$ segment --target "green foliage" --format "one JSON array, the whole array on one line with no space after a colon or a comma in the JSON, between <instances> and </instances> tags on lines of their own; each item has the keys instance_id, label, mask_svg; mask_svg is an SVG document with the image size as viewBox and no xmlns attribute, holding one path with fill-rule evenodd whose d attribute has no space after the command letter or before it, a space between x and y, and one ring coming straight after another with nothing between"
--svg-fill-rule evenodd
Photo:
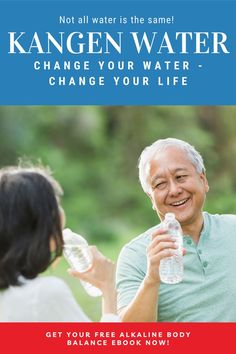
<instances>
[{"instance_id":1,"label":"green foliage","mask_svg":"<svg viewBox=\"0 0 236 354\"><path fill-rule=\"evenodd\" d=\"M64 196L62 202L67 218L67 226L84 235L90 243L95 243L109 257L115 261L123 244L140 233L158 222L156 214L152 211L150 201L144 194L139 184L137 164L139 156L145 146L149 145L158 138L175 137L188 141L202 153L206 164L210 188L205 208L212 213L236 213L236 138L236 107L182 106L158 106L80 107L32 107L0 107L0 166L16 164L19 157L23 156L34 161L40 160L44 164L50 166L56 178L64 188ZM55 272L66 279L78 300L92 318L98 320L100 312L98 304L100 300L89 298L79 284L66 273L66 264L63 260L56 271L51 270L47 272Z\"/></svg>"}]
</instances>

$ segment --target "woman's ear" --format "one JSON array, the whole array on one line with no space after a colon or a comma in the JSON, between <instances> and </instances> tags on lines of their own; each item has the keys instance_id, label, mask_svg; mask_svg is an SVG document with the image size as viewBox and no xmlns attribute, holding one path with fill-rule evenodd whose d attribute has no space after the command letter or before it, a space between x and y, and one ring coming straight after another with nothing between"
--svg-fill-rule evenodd
<instances>
[{"instance_id":1,"label":"woman's ear","mask_svg":"<svg viewBox=\"0 0 236 354\"><path fill-rule=\"evenodd\" d=\"M59 209L61 224L61 228L64 229L66 221L66 218L64 210L61 205L59 205Z\"/></svg>"}]
</instances>

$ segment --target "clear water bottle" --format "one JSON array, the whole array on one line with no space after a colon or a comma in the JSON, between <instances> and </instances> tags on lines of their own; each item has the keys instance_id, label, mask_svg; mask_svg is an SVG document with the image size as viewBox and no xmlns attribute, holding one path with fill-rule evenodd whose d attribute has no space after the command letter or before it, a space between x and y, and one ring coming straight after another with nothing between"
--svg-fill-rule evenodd
<instances>
[{"instance_id":1,"label":"clear water bottle","mask_svg":"<svg viewBox=\"0 0 236 354\"><path fill-rule=\"evenodd\" d=\"M65 258L71 267L75 270L79 272L85 272L91 267L92 261L92 254L89 248L87 241L80 235L73 232L68 228L63 230L63 236L64 242L63 253ZM79 280L89 295L94 297L101 296L102 294L101 290L97 288L91 284L82 280Z\"/></svg>"},{"instance_id":2,"label":"clear water bottle","mask_svg":"<svg viewBox=\"0 0 236 354\"><path fill-rule=\"evenodd\" d=\"M181 227L179 223L175 218L175 213L167 213L163 222L162 223L163 227L168 230L168 234L172 235L175 238L179 248L175 250L175 254L172 256L161 259L159 270L160 278L163 283L172 284L176 284L182 281L183 279L183 236Z\"/></svg>"}]
</instances>

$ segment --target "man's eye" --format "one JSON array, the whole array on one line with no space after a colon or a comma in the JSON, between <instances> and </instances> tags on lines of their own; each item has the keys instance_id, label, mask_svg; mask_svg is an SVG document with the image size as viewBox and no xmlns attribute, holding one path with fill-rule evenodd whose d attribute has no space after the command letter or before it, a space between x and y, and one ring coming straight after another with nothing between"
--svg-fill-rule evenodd
<instances>
[{"instance_id":1,"label":"man's eye","mask_svg":"<svg viewBox=\"0 0 236 354\"><path fill-rule=\"evenodd\" d=\"M179 175L176 177L178 181L179 179L180 181L185 179L187 176L188 175Z\"/></svg>"},{"instance_id":2,"label":"man's eye","mask_svg":"<svg viewBox=\"0 0 236 354\"><path fill-rule=\"evenodd\" d=\"M164 182L160 182L154 187L158 189L163 189L165 187L166 183L167 182L162 181Z\"/></svg>"}]
</instances>

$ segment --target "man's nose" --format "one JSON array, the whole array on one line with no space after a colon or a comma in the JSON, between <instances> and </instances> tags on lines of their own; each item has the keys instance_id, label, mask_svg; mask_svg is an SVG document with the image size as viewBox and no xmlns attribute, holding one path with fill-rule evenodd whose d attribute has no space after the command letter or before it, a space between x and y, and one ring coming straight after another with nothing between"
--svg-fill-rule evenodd
<instances>
[{"instance_id":1,"label":"man's nose","mask_svg":"<svg viewBox=\"0 0 236 354\"><path fill-rule=\"evenodd\" d=\"M176 196L180 194L181 194L182 190L181 186L177 183L175 181L171 181L169 184L169 192L170 196Z\"/></svg>"}]
</instances>

